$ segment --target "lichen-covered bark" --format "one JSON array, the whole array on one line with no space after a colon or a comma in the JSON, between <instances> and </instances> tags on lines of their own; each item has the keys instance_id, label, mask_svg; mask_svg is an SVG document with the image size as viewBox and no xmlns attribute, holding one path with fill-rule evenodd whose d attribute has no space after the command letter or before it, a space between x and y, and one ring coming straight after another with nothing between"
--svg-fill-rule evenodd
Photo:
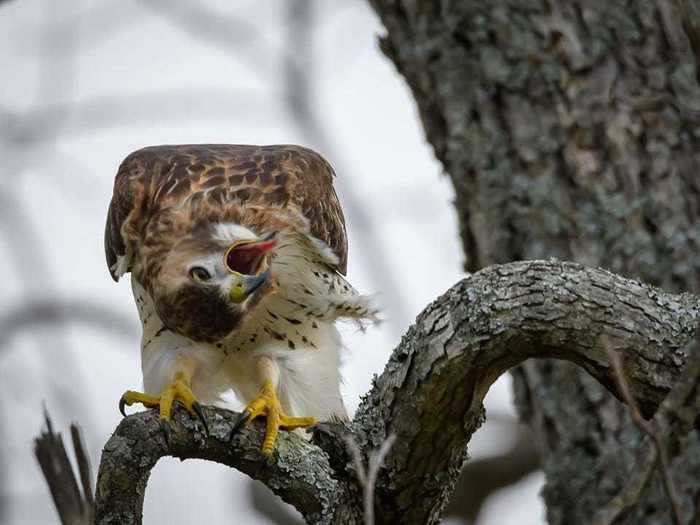
<instances>
[{"instance_id":1,"label":"lichen-covered bark","mask_svg":"<svg viewBox=\"0 0 700 525\"><path fill-rule=\"evenodd\" d=\"M482 400L493 381L508 369L530 357L556 357L575 363L613 391L615 386L604 348L604 339L626 357L626 372L635 383L634 392L645 412L650 415L668 391L683 362L682 348L694 332L698 312L696 299L690 296L671 298L642 285L600 270L586 269L570 263L524 262L486 268L459 284L423 312L393 354L386 369L360 407L354 420L366 449L376 448L389 433L398 436L377 489L380 523L429 523L437 521L466 457L466 444L483 419Z\"/></svg>"},{"instance_id":2,"label":"lichen-covered bark","mask_svg":"<svg viewBox=\"0 0 700 525\"><path fill-rule=\"evenodd\" d=\"M418 524L437 522L466 457L467 442L483 420L482 401L491 384L503 372L530 357L554 357L578 364L614 392L615 384L604 345L622 353L632 392L647 415L652 413L668 393L683 367L685 346L694 336L700 316L700 297L688 295L670 295L602 270L553 261L529 261L489 267L461 281L425 309L394 351L389 363L361 404L351 424L322 424L315 432L311 444L292 434L283 433L272 463L266 463L258 448L262 438L261 425L255 423L228 442L234 414L223 409L206 408L205 415L211 432L207 437L183 409L177 412L170 441L165 443L155 411L128 416L104 448L97 489L97 523L140 523L143 495L150 470L160 457L201 458L220 462L238 469L263 482L302 512L310 523L361 524L361 502L353 468L343 444L343 435L351 431L366 456L392 434L397 437L378 479L376 490L376 522Z\"/></svg>"},{"instance_id":3,"label":"lichen-covered bark","mask_svg":"<svg viewBox=\"0 0 700 525\"><path fill-rule=\"evenodd\" d=\"M370 0L388 31L380 43L413 90L427 137L454 184L467 268L472 271L490 264L554 256L608 269L674 291L700 291L700 179L698 175L700 91L692 58L682 53L699 47L692 37L689 46L682 29L699 25L692 17L681 24L676 2L587 0L545 1L411 0ZM547 480L544 493L550 523L580 523L619 490L635 461L634 452L640 433L629 423L626 410L580 369L568 363L528 363L516 372L516 397L522 414L536 430ZM695 432L684 454L676 459L674 475L690 498L700 491L700 446ZM668 506L659 484L655 484L626 522L668 520Z\"/></svg>"},{"instance_id":4,"label":"lichen-covered bark","mask_svg":"<svg viewBox=\"0 0 700 525\"><path fill-rule=\"evenodd\" d=\"M332 475L326 454L318 447L311 444L294 434L283 433L278 443L275 461L267 463L260 451L264 426L256 423L229 440L237 414L223 409L204 407L204 414L208 422L209 434L205 434L184 409L176 410L167 442L155 410L132 415L124 419L103 449L96 490L96 523L100 525L129 525L141 523L143 502L150 471L162 456L171 456L183 459L192 458L211 460L235 468L264 483L284 500L298 508L310 523L326 523L335 512L337 499L349 501L343 494L344 487L339 485Z\"/></svg>"}]
</instances>

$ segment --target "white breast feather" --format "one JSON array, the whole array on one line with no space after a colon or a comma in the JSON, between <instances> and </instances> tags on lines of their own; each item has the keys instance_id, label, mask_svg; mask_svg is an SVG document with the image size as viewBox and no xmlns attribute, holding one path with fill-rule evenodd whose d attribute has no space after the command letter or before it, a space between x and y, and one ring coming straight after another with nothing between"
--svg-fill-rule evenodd
<instances>
[{"instance_id":1,"label":"white breast feather","mask_svg":"<svg viewBox=\"0 0 700 525\"><path fill-rule=\"evenodd\" d=\"M224 356L223 351L212 344L195 342L166 329L156 312L150 296L132 275L132 288L142 324L141 357L144 392L157 396L172 378L178 357L185 356L194 360L198 364L192 385L193 393L204 403L213 403L219 400L222 393L230 387L221 383L217 378Z\"/></svg>"},{"instance_id":2,"label":"white breast feather","mask_svg":"<svg viewBox=\"0 0 700 525\"><path fill-rule=\"evenodd\" d=\"M339 274L328 266L328 254L318 247L324 243L303 236L281 237L271 269L275 284L274 292L265 297L234 334L220 345L198 343L167 330L156 313L152 299L132 275L132 286L143 327L142 348L142 368L145 393L158 394L172 376L177 358L183 355L195 360L198 365L192 386L194 394L204 403L216 402L225 390L232 388L242 402L247 403L256 397L262 387L254 369L256 358L265 355L275 359L280 373L278 391L283 407L289 415L310 416L323 420L331 417L346 418L347 414L340 393L340 353L342 344L334 321L344 318L359 322L376 320L377 310L369 296L361 295Z\"/></svg>"}]
</instances>

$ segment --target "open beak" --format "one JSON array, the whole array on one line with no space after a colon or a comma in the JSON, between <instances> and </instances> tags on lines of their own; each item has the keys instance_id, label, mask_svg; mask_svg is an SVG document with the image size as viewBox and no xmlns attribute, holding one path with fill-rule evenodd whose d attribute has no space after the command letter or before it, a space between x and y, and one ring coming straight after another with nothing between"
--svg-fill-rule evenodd
<instances>
[{"instance_id":1,"label":"open beak","mask_svg":"<svg viewBox=\"0 0 700 525\"><path fill-rule=\"evenodd\" d=\"M235 243L227 249L224 260L225 265L229 272L241 275L255 275L261 272L266 255L277 245L276 233L272 233L261 240L253 241L240 241Z\"/></svg>"},{"instance_id":2,"label":"open beak","mask_svg":"<svg viewBox=\"0 0 700 525\"><path fill-rule=\"evenodd\" d=\"M227 249L225 256L225 263L227 270L236 277L235 281L229 292L230 300L236 303L241 303L268 281L271 272L266 266L266 256L277 244L276 234L273 233L257 241L239 241Z\"/></svg>"}]
</instances>

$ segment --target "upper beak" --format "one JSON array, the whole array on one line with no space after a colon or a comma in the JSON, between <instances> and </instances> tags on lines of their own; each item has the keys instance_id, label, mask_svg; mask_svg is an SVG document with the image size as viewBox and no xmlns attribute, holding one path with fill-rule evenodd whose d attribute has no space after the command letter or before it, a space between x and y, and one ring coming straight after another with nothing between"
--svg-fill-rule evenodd
<instances>
[{"instance_id":1,"label":"upper beak","mask_svg":"<svg viewBox=\"0 0 700 525\"><path fill-rule=\"evenodd\" d=\"M229 292L230 300L235 303L242 303L252 294L268 281L270 274L270 270L268 269L257 275L242 275L240 279L232 286Z\"/></svg>"},{"instance_id":2,"label":"upper beak","mask_svg":"<svg viewBox=\"0 0 700 525\"><path fill-rule=\"evenodd\" d=\"M272 232L264 237L260 241L247 242L242 246L243 248L253 250L260 254L265 254L274 248L277 244L276 232Z\"/></svg>"}]
</instances>

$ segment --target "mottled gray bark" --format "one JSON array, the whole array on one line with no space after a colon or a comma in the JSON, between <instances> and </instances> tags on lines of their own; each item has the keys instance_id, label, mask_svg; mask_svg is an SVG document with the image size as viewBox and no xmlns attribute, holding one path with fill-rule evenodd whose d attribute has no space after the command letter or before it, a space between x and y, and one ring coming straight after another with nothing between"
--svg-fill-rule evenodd
<instances>
[{"instance_id":1,"label":"mottled gray bark","mask_svg":"<svg viewBox=\"0 0 700 525\"><path fill-rule=\"evenodd\" d=\"M96 494L96 523L101 525L112 524L128 525L141 523L144 496L150 472L160 458L167 455L183 459L194 458L211 460L235 468L264 483L286 501L301 510L309 523L327 522L335 507L336 499L348 500L343 494L343 489L334 478L326 456L320 448L293 434L283 432L278 443L275 461L267 463L259 452L263 436L263 426L257 424L229 439L238 414L222 409L203 407L210 434L204 435L201 425L197 424L184 409L176 410L167 442L160 426L158 413L152 410L125 417L104 448L98 476Z\"/></svg>"},{"instance_id":2,"label":"mottled gray bark","mask_svg":"<svg viewBox=\"0 0 700 525\"><path fill-rule=\"evenodd\" d=\"M370 0L388 31L380 45L411 86L429 142L454 184L462 239L469 271L512 260L557 257L606 268L675 291L700 291L700 180L699 172L700 132L697 118L700 102L693 52L699 50L697 1L507 0L484 2L477 0ZM618 492L636 463L635 448L641 437L622 406L578 368L566 363L527 363L516 372L516 399L522 415L534 428L546 476L545 497L550 524L586 523L593 512ZM700 494L700 438L696 431L689 436L686 450L673 462L673 474L688 500L697 501ZM667 500L657 479L634 510L622 518L625 523L670 522Z\"/></svg>"},{"instance_id":3,"label":"mottled gray bark","mask_svg":"<svg viewBox=\"0 0 700 525\"><path fill-rule=\"evenodd\" d=\"M127 416L105 447L97 483L97 523L140 523L143 496L150 471L161 456L208 459L230 465L261 481L294 506L312 523L362 523L362 503L352 464L343 445L343 436L351 432L365 457L392 434L397 438L379 475L376 488L376 522L418 524L437 522L465 461L467 442L483 420L482 400L493 381L507 369L530 357L554 357L576 363L614 392L615 383L606 352L606 344L623 356L631 391L646 414L652 414L666 396L683 368L685 345L693 338L700 315L700 297L688 295L670 295L602 270L592 269L569 263L533 261L489 267L462 281L426 308L395 349L386 368L361 403L352 424L321 424L310 443L295 435L283 432L274 460L266 464L259 450L263 425L255 423L228 442L235 413L207 407L205 414L210 432L208 438L184 410L177 411L170 441L166 444L154 411Z\"/></svg>"}]
</instances>

